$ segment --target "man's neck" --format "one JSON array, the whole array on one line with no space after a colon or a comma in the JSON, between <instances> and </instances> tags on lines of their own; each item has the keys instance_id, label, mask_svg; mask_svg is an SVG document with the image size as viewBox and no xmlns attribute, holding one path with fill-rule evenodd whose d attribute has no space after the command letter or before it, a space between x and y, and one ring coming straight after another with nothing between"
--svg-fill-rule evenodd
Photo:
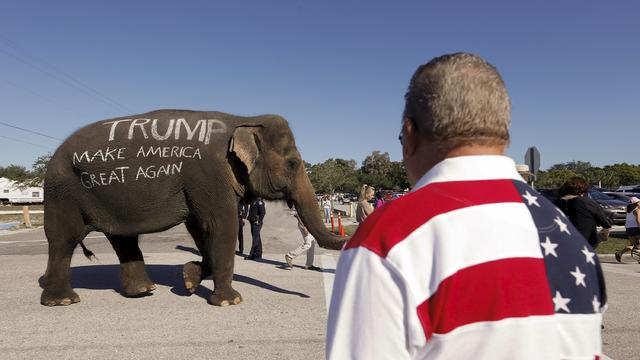
<instances>
[{"instance_id":1,"label":"man's neck","mask_svg":"<svg viewBox=\"0 0 640 360\"><path fill-rule=\"evenodd\" d=\"M494 146L472 145L466 145L455 148L448 151L443 151L429 144L421 147L419 154L421 160L416 162L417 172L420 175L414 180L417 181L436 165L447 158L451 158L465 156L496 155L503 155L506 149L506 146Z\"/></svg>"}]
</instances>

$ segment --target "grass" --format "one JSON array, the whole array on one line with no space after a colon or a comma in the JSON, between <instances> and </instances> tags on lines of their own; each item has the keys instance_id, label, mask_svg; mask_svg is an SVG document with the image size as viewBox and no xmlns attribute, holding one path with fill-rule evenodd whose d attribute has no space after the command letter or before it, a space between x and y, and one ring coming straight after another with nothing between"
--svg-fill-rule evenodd
<instances>
[{"instance_id":1,"label":"grass","mask_svg":"<svg viewBox=\"0 0 640 360\"><path fill-rule=\"evenodd\" d=\"M628 239L626 238L614 237L610 237L607 241L601 242L598 246L596 250L597 254L612 254L628 245Z\"/></svg>"},{"instance_id":2,"label":"grass","mask_svg":"<svg viewBox=\"0 0 640 360\"><path fill-rule=\"evenodd\" d=\"M19 229L27 228L24 224L24 218L22 217L22 213L18 214L12 215L0 215L0 223L6 223L16 221L21 222L18 226ZM31 227L38 227L44 225L44 214L31 214L30 218L31 220ZM5 210L5 207L0 208L0 209ZM22 208L19 209L22 210Z\"/></svg>"}]
</instances>

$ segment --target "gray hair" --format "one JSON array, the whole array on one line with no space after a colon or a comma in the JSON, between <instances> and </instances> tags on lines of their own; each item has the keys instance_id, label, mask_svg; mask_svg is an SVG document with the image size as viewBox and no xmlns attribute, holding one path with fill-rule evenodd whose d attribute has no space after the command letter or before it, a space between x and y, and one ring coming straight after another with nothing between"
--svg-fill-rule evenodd
<instances>
[{"instance_id":1,"label":"gray hair","mask_svg":"<svg viewBox=\"0 0 640 360\"><path fill-rule=\"evenodd\" d=\"M456 53L440 56L419 67L413 75L405 97L404 117L413 123L421 135L443 148L452 149L460 146L474 144L491 146L496 145L505 146L509 144L510 102L503 80L495 67L476 55L465 53Z\"/></svg>"}]
</instances>

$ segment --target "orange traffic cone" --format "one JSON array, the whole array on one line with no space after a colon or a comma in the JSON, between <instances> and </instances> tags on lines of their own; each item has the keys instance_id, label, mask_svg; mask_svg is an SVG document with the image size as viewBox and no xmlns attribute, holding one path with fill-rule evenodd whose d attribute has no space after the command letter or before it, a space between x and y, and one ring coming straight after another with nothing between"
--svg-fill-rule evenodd
<instances>
[{"instance_id":1,"label":"orange traffic cone","mask_svg":"<svg viewBox=\"0 0 640 360\"><path fill-rule=\"evenodd\" d=\"M345 231L343 226L341 225L339 228L339 235L342 237L346 237Z\"/></svg>"},{"instance_id":2,"label":"orange traffic cone","mask_svg":"<svg viewBox=\"0 0 640 360\"><path fill-rule=\"evenodd\" d=\"M331 225L331 232L334 232L335 231L334 226L334 216L332 211L330 215Z\"/></svg>"},{"instance_id":3,"label":"orange traffic cone","mask_svg":"<svg viewBox=\"0 0 640 360\"><path fill-rule=\"evenodd\" d=\"M341 228L342 230L341 214L342 213L338 212L338 234L340 231Z\"/></svg>"}]
</instances>

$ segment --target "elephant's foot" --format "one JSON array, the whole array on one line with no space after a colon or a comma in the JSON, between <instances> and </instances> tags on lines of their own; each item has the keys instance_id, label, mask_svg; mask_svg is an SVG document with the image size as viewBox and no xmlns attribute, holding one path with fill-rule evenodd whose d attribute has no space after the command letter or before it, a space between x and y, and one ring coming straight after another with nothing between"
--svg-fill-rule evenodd
<instances>
[{"instance_id":1,"label":"elephant's foot","mask_svg":"<svg viewBox=\"0 0 640 360\"><path fill-rule=\"evenodd\" d=\"M210 304L218 306L223 306L236 305L242 303L242 297L238 292L231 288L226 291L220 291L216 289L212 294L210 300Z\"/></svg>"},{"instance_id":2,"label":"elephant's foot","mask_svg":"<svg viewBox=\"0 0 640 360\"><path fill-rule=\"evenodd\" d=\"M193 294L203 279L209 276L209 271L203 268L202 262L193 261L186 263L183 267L183 276L185 287L189 292Z\"/></svg>"},{"instance_id":3,"label":"elephant's foot","mask_svg":"<svg viewBox=\"0 0 640 360\"><path fill-rule=\"evenodd\" d=\"M127 297L138 297L147 295L156 289L156 285L149 279L144 267L144 261L133 261L121 265L122 270L120 276L123 287L123 295Z\"/></svg>"},{"instance_id":4,"label":"elephant's foot","mask_svg":"<svg viewBox=\"0 0 640 360\"><path fill-rule=\"evenodd\" d=\"M65 306L80 302L80 298L78 294L74 292L71 288L63 290L50 290L44 289L41 295L41 304L47 306Z\"/></svg>"}]
</instances>

